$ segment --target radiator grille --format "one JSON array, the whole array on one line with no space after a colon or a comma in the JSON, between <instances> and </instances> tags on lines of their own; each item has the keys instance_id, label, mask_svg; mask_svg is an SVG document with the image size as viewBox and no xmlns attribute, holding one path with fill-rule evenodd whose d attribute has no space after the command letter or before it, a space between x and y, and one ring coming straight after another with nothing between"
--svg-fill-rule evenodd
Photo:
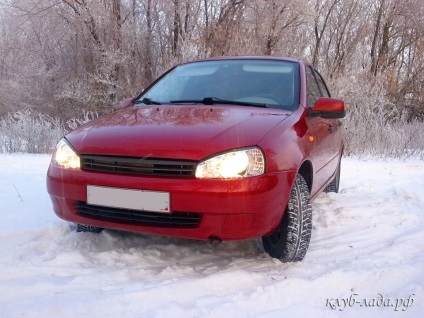
<instances>
[{"instance_id":1,"label":"radiator grille","mask_svg":"<svg viewBox=\"0 0 424 318\"><path fill-rule=\"evenodd\" d=\"M197 163L196 161L164 159L146 158L126 157L90 155L81 155L81 170L103 172L118 174L148 175L159 176L184 177L194 177Z\"/></svg>"}]
</instances>

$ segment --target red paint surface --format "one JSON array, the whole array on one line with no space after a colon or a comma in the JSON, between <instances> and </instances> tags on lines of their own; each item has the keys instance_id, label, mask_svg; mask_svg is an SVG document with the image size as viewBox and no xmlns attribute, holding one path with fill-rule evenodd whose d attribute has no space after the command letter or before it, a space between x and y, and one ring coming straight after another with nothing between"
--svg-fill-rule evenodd
<instances>
[{"instance_id":1,"label":"red paint surface","mask_svg":"<svg viewBox=\"0 0 424 318\"><path fill-rule=\"evenodd\" d=\"M114 229L187 238L207 239L212 235L227 240L257 238L271 233L279 223L284 212L295 177L302 165L309 167L307 179L311 192L312 199L323 190L334 177L343 149L343 142L338 119L311 118L306 107L305 65L300 61L300 105L294 113L278 109L222 105L153 105L133 106L125 108L80 127L65 137L79 154L90 154L198 160L233 149L257 146L264 151L266 162L266 173L260 176L229 180L136 176L68 170L51 163L47 177L47 188L52 200L54 210L59 217L72 222ZM86 218L77 214L72 205L77 201L86 201L86 184L123 188L169 192L171 197L171 212L196 212L202 215L200 225L193 229L176 229L123 224ZM344 111L343 103L330 103L331 109L326 109L324 101L318 104L317 111Z\"/></svg>"}]
</instances>

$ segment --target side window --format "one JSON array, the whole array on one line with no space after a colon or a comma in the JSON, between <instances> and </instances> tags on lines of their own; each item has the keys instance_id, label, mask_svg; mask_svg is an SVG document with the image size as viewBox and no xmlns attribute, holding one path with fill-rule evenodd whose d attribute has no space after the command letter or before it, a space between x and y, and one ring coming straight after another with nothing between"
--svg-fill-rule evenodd
<instances>
[{"instance_id":1,"label":"side window","mask_svg":"<svg viewBox=\"0 0 424 318\"><path fill-rule=\"evenodd\" d=\"M307 67L306 70L307 89L307 93L308 107L312 107L320 96L321 96L320 90L312 70L310 67Z\"/></svg>"},{"instance_id":2,"label":"side window","mask_svg":"<svg viewBox=\"0 0 424 318\"><path fill-rule=\"evenodd\" d=\"M331 96L328 90L327 86L324 81L320 73L315 70L315 73L318 83L320 89L323 97L331 97Z\"/></svg>"}]
</instances>

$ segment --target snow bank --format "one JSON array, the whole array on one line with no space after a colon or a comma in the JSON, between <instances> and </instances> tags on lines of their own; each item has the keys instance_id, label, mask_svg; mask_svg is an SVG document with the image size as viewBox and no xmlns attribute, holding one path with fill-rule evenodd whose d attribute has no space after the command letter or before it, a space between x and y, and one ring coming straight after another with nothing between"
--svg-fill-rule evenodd
<instances>
[{"instance_id":1,"label":"snow bank","mask_svg":"<svg viewBox=\"0 0 424 318\"><path fill-rule=\"evenodd\" d=\"M314 201L314 227L310 248L303 262L283 264L265 254L259 240L236 242L224 242L216 247L204 242L110 231L97 235L89 233L74 233L68 224L55 216L45 189L45 177L50 158L44 155L0 155L0 305L2 317L245 317L337 317L342 315L348 317L420 317L424 309L424 194L424 162L419 160L377 160L343 159L341 190L339 194L323 194Z\"/></svg>"}]
</instances>

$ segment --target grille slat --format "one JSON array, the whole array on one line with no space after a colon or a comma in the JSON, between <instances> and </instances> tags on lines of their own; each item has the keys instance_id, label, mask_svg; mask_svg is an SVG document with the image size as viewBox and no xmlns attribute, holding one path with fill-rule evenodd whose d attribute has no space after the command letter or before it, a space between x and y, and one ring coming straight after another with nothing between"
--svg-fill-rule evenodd
<instances>
[{"instance_id":1,"label":"grille slat","mask_svg":"<svg viewBox=\"0 0 424 318\"><path fill-rule=\"evenodd\" d=\"M86 155L81 155L81 167L83 170L100 172L144 175L168 176L181 177L194 177L197 163L196 161L169 160L163 159L126 157L110 156Z\"/></svg>"},{"instance_id":2,"label":"grille slat","mask_svg":"<svg viewBox=\"0 0 424 318\"><path fill-rule=\"evenodd\" d=\"M79 201L74 204L76 211L83 216L95 219L129 224L157 227L176 228L194 228L198 226L202 217L199 213L189 212L176 212L169 214L154 212L115 208L90 205L84 202Z\"/></svg>"}]
</instances>

